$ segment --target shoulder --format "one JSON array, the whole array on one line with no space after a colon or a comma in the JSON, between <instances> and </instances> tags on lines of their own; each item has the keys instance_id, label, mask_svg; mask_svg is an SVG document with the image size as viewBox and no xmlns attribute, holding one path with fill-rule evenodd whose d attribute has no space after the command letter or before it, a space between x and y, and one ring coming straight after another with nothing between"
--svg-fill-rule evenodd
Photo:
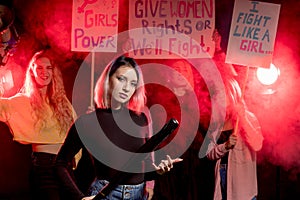
<instances>
[{"instance_id":1,"label":"shoulder","mask_svg":"<svg viewBox=\"0 0 300 200\"><path fill-rule=\"evenodd\" d=\"M27 102L29 103L30 102L30 98L27 96L23 94L17 94L13 96L5 99L7 99L7 100L11 102L22 103L27 103Z\"/></svg>"},{"instance_id":2,"label":"shoulder","mask_svg":"<svg viewBox=\"0 0 300 200\"><path fill-rule=\"evenodd\" d=\"M130 115L134 121L138 124L143 125L147 125L149 123L150 119L149 117L151 116L147 115L146 114L145 112L137 113L135 111L129 110Z\"/></svg>"},{"instance_id":3,"label":"shoulder","mask_svg":"<svg viewBox=\"0 0 300 200\"><path fill-rule=\"evenodd\" d=\"M16 111L21 112L22 109L22 112L26 111L26 112L31 109L30 98L22 94L18 94L12 97L0 98L0 104L1 110L6 110L6 112L14 112Z\"/></svg>"},{"instance_id":4,"label":"shoulder","mask_svg":"<svg viewBox=\"0 0 300 200\"><path fill-rule=\"evenodd\" d=\"M26 95L21 93L18 93L13 96L7 98L9 99L28 99L30 98Z\"/></svg>"},{"instance_id":5,"label":"shoulder","mask_svg":"<svg viewBox=\"0 0 300 200\"><path fill-rule=\"evenodd\" d=\"M94 122L94 120L95 120L99 119L97 118L103 116L105 114L110 114L111 116L111 111L110 111L107 109L98 109L97 107L97 109L91 112L89 112L79 116L76 121L79 122L83 122L83 121L87 122L92 121L90 122Z\"/></svg>"},{"instance_id":6,"label":"shoulder","mask_svg":"<svg viewBox=\"0 0 300 200\"><path fill-rule=\"evenodd\" d=\"M90 130L94 128L91 128L97 125L95 124L98 124L97 118L95 113L93 110L93 112L80 115L75 121L72 126L78 132L85 130Z\"/></svg>"}]
</instances>

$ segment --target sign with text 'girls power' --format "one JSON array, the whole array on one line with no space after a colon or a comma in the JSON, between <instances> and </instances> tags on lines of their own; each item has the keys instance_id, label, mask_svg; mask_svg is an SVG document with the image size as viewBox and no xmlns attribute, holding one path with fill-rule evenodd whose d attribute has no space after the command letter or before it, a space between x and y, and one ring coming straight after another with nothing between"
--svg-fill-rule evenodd
<instances>
[{"instance_id":1,"label":"sign with text 'girls power'","mask_svg":"<svg viewBox=\"0 0 300 200\"><path fill-rule=\"evenodd\" d=\"M74 51L89 52L93 51L98 52L117 52L117 43L118 21L118 14L119 0L73 0L72 21L71 44L71 50Z\"/></svg>"},{"instance_id":2,"label":"sign with text 'girls power'","mask_svg":"<svg viewBox=\"0 0 300 200\"><path fill-rule=\"evenodd\" d=\"M136 58L162 59L183 57L184 58L203 58L212 57L214 50L214 44L212 40L212 36L215 25L215 0L203 0L199 1L189 0L133 0L129 2L129 38L125 46L127 51L131 53Z\"/></svg>"},{"instance_id":3,"label":"sign with text 'girls power'","mask_svg":"<svg viewBox=\"0 0 300 200\"><path fill-rule=\"evenodd\" d=\"M234 10L233 13L229 39L226 58L226 63L242 65L256 67L260 67L269 68L272 60L273 51L277 29L277 27L280 9L280 5L276 4L255 1L239 0L235 0Z\"/></svg>"}]
</instances>

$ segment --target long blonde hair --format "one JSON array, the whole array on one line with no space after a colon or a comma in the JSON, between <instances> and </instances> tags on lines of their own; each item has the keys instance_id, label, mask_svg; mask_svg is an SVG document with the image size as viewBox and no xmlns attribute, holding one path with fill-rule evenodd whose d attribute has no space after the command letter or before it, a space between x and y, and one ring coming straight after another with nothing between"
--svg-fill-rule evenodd
<instances>
[{"instance_id":1,"label":"long blonde hair","mask_svg":"<svg viewBox=\"0 0 300 200\"><path fill-rule=\"evenodd\" d=\"M106 67L97 81L94 92L95 93L94 98L96 104L98 108L109 108L111 107L110 102L110 97L108 96L109 86L109 78L116 72L118 68L125 65L131 67L136 71L138 79L138 83L136 89L136 90L132 96L127 104L127 107L137 113L140 113L144 109L146 102L146 98L143 75L139 66L133 58L122 56L121 56L116 59L109 65L106 66Z\"/></svg>"},{"instance_id":2,"label":"long blonde hair","mask_svg":"<svg viewBox=\"0 0 300 200\"><path fill-rule=\"evenodd\" d=\"M36 121L35 126L40 129L46 125L46 117L44 113L45 103L39 90L33 73L34 65L35 61L40 58L45 57L49 59L53 68L53 74L51 83L47 86L47 95L49 102L48 102L54 114L54 116L57 120L59 124L62 133L66 133L68 129L71 125L73 123L74 111L66 95L64 87L62 75L60 70L53 61L54 56L50 50L45 50L35 53L30 61L26 73L25 81L21 92L30 98L30 102L33 109L33 116Z\"/></svg>"}]
</instances>

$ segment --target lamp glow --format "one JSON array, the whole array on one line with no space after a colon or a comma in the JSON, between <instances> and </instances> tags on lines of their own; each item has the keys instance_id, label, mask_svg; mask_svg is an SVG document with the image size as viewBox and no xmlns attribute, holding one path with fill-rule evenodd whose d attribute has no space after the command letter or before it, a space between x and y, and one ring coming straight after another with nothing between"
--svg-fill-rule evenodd
<instances>
[{"instance_id":1,"label":"lamp glow","mask_svg":"<svg viewBox=\"0 0 300 200\"><path fill-rule=\"evenodd\" d=\"M276 82L280 74L280 70L273 64L271 62L270 68L257 68L256 74L258 79L262 84L267 85L271 85Z\"/></svg>"}]
</instances>

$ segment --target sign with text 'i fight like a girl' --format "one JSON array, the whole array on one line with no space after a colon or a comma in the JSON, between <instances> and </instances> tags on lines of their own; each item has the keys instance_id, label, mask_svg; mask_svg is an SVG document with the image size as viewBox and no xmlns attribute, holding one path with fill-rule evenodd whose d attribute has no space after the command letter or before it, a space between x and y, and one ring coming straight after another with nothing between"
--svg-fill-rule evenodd
<instances>
[{"instance_id":1,"label":"sign with text 'i fight like a girl'","mask_svg":"<svg viewBox=\"0 0 300 200\"><path fill-rule=\"evenodd\" d=\"M231 25L228 45L226 57L226 63L236 64L241 65L255 67L260 67L269 68L272 60L273 51L277 29L278 19L279 19L280 5L276 4L254 1L240 0L236 0L235 2Z\"/></svg>"}]
</instances>

